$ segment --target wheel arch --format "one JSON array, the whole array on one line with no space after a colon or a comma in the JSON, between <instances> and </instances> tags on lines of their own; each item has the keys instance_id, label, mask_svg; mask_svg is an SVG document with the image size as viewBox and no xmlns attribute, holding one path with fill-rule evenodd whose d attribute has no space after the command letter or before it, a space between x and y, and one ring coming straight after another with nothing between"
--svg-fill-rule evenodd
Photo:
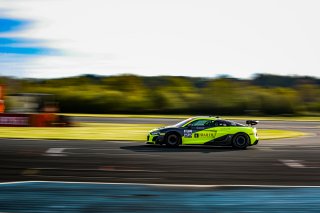
<instances>
[{"instance_id":1,"label":"wheel arch","mask_svg":"<svg viewBox=\"0 0 320 213\"><path fill-rule=\"evenodd\" d=\"M234 148L241 149L246 149L247 147L251 145L251 141L250 137L247 133L243 132L239 132L233 136L232 139L232 145ZM243 141L239 143L239 138L241 138L242 137L246 139L246 143L245 141Z\"/></svg>"},{"instance_id":2,"label":"wheel arch","mask_svg":"<svg viewBox=\"0 0 320 213\"><path fill-rule=\"evenodd\" d=\"M249 145L251 143L251 139L248 133L244 132L238 132L234 134L233 133L232 140L238 135L245 135L249 141Z\"/></svg>"},{"instance_id":3,"label":"wheel arch","mask_svg":"<svg viewBox=\"0 0 320 213\"><path fill-rule=\"evenodd\" d=\"M180 138L180 144L182 144L182 136L181 132L180 132L176 130L171 130L165 133L165 138L170 134L175 134L179 136Z\"/></svg>"}]
</instances>

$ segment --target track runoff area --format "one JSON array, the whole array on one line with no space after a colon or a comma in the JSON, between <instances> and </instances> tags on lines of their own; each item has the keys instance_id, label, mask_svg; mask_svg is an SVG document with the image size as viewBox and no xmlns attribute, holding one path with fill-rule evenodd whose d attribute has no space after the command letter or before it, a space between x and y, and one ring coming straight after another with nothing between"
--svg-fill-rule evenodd
<instances>
[{"instance_id":1,"label":"track runoff area","mask_svg":"<svg viewBox=\"0 0 320 213\"><path fill-rule=\"evenodd\" d=\"M218 210L231 212L248 211L289 211L294 212L317 211L320 207L320 165L319 122L263 121L256 127L266 129L276 129L297 130L307 132L308 136L289 139L283 139L262 141L256 146L250 147L246 150L237 150L225 147L186 146L168 149L164 147L144 145L140 142L126 141L98 141L52 140L1 139L0 160L1 164L0 207L0 212L24 212L28 209L44 212L53 212L63 209L68 212L89 211L111 211L128 212L136 209L141 212L173 210L206 211ZM128 118L117 118L117 123L150 123L150 119ZM104 118L74 118L79 121L90 119L94 122L114 122L114 118L110 120ZM166 122L171 124L177 121L171 119ZM164 206L158 204L165 201Z\"/></svg>"}]
</instances>

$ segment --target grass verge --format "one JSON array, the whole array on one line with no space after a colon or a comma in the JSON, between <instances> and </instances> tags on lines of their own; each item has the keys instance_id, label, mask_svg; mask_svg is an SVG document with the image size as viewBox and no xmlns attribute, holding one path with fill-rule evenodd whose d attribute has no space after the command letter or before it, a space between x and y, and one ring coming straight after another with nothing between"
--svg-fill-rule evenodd
<instances>
[{"instance_id":1,"label":"grass verge","mask_svg":"<svg viewBox=\"0 0 320 213\"><path fill-rule=\"evenodd\" d=\"M309 134L304 132L298 131L285 130L271 129L258 129L258 132L260 140L280 139L283 138L291 138L305 136L309 135Z\"/></svg>"},{"instance_id":2,"label":"grass verge","mask_svg":"<svg viewBox=\"0 0 320 213\"><path fill-rule=\"evenodd\" d=\"M62 140L64 139L68 140L72 139L83 140L122 140L145 141L148 131L163 125L159 124L142 124L98 123L82 123L75 127L70 127L64 128L60 127L45 127L41 128L31 127L0 127L0 138L16 138L39 139L58 139ZM295 131L281 130L259 129L258 133L261 140L296 137L306 135L306 133Z\"/></svg>"},{"instance_id":3,"label":"grass verge","mask_svg":"<svg viewBox=\"0 0 320 213\"><path fill-rule=\"evenodd\" d=\"M142 115L134 114L136 115L130 114L86 114L66 113L61 113L64 115L71 116L82 117L113 118L165 118L180 119L184 119L195 116L189 115ZM290 121L320 121L320 116L296 116L291 117L277 116L253 116L247 115L249 116L220 116L221 118L233 120L261 120Z\"/></svg>"}]
</instances>

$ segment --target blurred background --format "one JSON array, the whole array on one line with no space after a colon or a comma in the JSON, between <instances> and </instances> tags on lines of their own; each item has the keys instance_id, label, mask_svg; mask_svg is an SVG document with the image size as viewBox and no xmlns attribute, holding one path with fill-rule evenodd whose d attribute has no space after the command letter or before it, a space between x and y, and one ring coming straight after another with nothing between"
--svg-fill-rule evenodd
<instances>
[{"instance_id":1,"label":"blurred background","mask_svg":"<svg viewBox=\"0 0 320 213\"><path fill-rule=\"evenodd\" d=\"M244 115L318 115L320 110L319 89L320 82L319 39L320 30L317 26L320 15L316 9L320 6L317 1L262 1L244 0L212 1L204 0L172 1L120 0L67 1L37 0L1 0L0 13L0 83L6 86L6 95L20 93L42 93L55 95L61 112L95 113L217 114ZM6 98L6 109L9 110L15 101Z\"/></svg>"},{"instance_id":2,"label":"blurred background","mask_svg":"<svg viewBox=\"0 0 320 213\"><path fill-rule=\"evenodd\" d=\"M319 135L320 123L320 42L319 13L320 1L315 0L92 0L0 0L0 212L217 212L320 212L320 187ZM148 132L152 129L174 124L193 115L216 115L242 123L249 119L258 119L259 144L246 150L236 150L229 147L215 147L185 146L169 149L159 146L148 146L144 145Z\"/></svg>"},{"instance_id":3,"label":"blurred background","mask_svg":"<svg viewBox=\"0 0 320 213\"><path fill-rule=\"evenodd\" d=\"M280 115L295 116L308 115L315 116L320 114L320 79L312 77L282 76L263 74L257 74L251 79L245 80L224 76L213 78L161 76L155 77L146 77L130 75L109 76L87 75L76 77L53 79L21 79L6 77L0 77L0 82L6 85L6 94L25 93L35 93L54 94L53 99L59 103L60 111L64 113L103 113L164 114L203 114L226 115ZM17 108L17 104L12 97L7 97L6 106L7 111Z\"/></svg>"},{"instance_id":4,"label":"blurred background","mask_svg":"<svg viewBox=\"0 0 320 213\"><path fill-rule=\"evenodd\" d=\"M319 64L320 31L317 26L320 16L318 12L319 2L315 0L304 1L300 0L263 0L259 1L251 0L196 0L156 0L152 1L144 0L66 0L62 1L44 0L1 0L0 9L0 51L1 75L34 78L56 78L92 74L104 75L133 74L143 76L175 76L214 77L225 75L243 79L253 78L254 73L264 73L280 75L298 75L319 76L320 62Z\"/></svg>"}]
</instances>

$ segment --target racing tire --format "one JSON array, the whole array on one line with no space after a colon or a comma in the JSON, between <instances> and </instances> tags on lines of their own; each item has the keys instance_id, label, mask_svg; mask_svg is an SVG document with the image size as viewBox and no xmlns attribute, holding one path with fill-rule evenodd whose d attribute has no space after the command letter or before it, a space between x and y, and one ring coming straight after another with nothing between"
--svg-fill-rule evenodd
<instances>
[{"instance_id":1,"label":"racing tire","mask_svg":"<svg viewBox=\"0 0 320 213\"><path fill-rule=\"evenodd\" d=\"M181 139L180 135L179 135L176 133L170 133L166 135L165 138L165 143L167 147L178 147L180 145Z\"/></svg>"},{"instance_id":2,"label":"racing tire","mask_svg":"<svg viewBox=\"0 0 320 213\"><path fill-rule=\"evenodd\" d=\"M232 146L237 149L246 149L249 144L249 140L250 140L248 136L249 135L247 135L243 133L239 133L235 135L232 140Z\"/></svg>"}]
</instances>

